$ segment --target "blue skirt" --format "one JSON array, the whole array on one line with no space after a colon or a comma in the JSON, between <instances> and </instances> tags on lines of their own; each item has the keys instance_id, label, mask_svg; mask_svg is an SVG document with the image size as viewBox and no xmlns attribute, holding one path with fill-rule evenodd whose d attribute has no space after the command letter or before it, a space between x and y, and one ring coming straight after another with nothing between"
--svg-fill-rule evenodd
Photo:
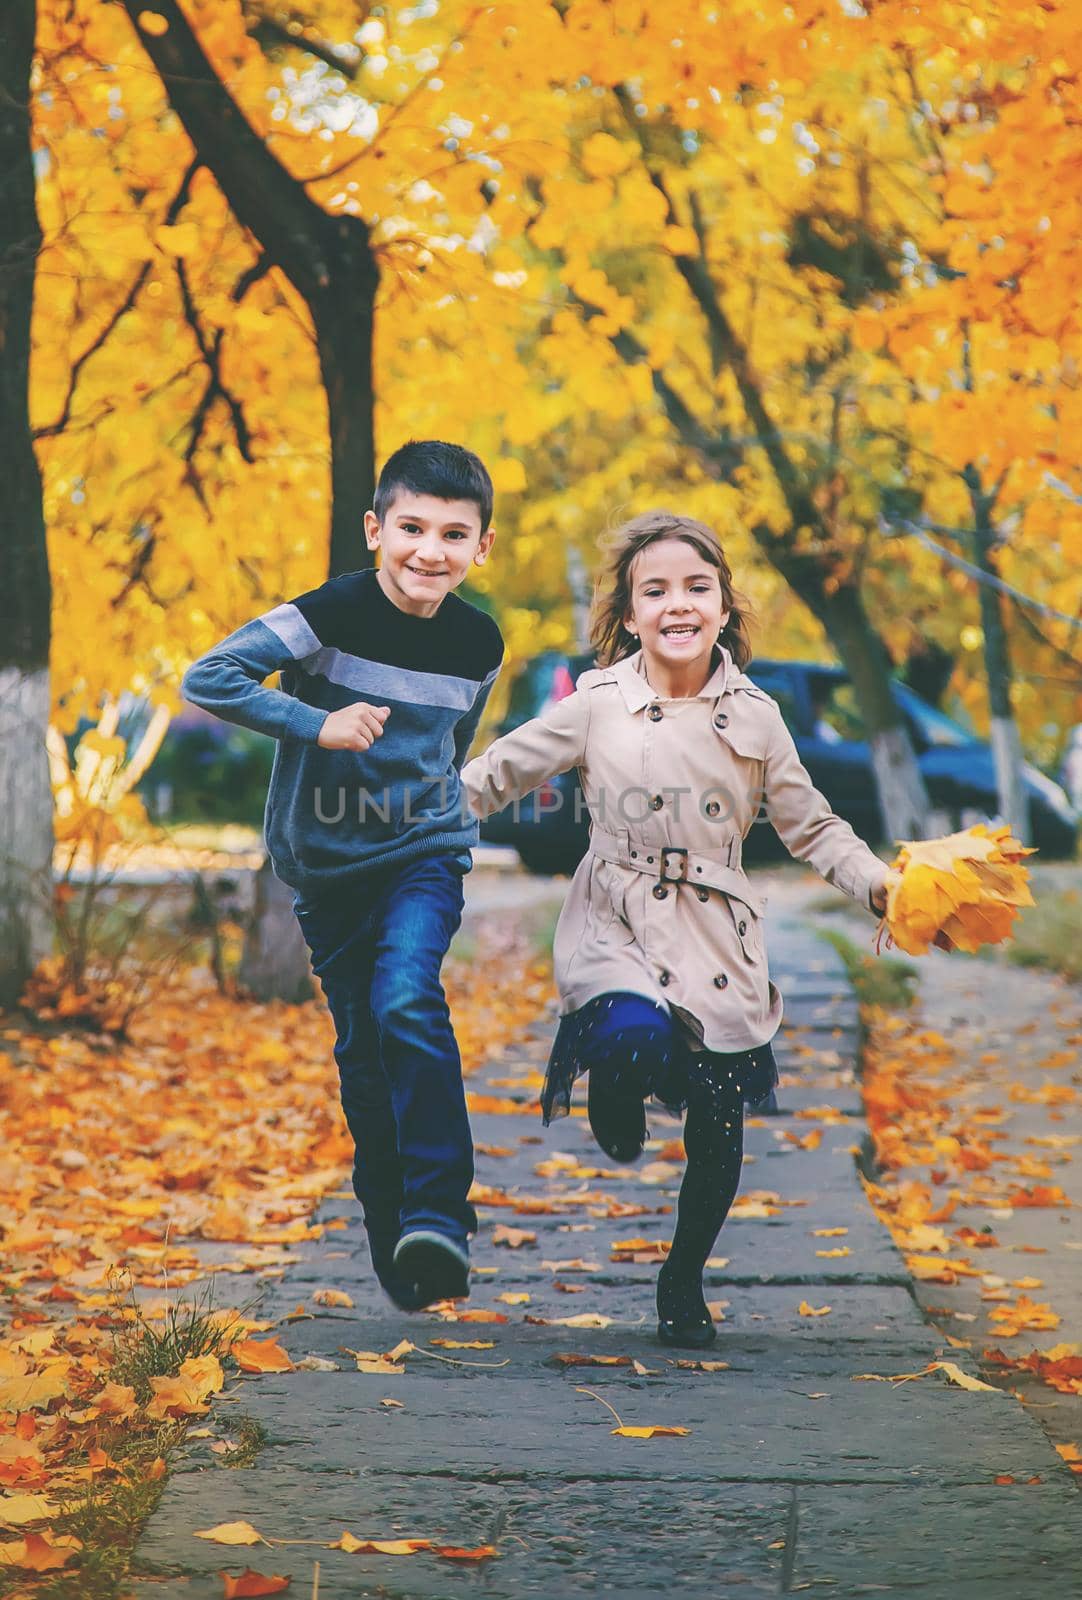
<instances>
[{"instance_id":1,"label":"blue skirt","mask_svg":"<svg viewBox=\"0 0 1082 1600\"><path fill-rule=\"evenodd\" d=\"M645 1098L652 1095L673 1113L686 1109L690 1086L704 1075L734 1077L749 1109L768 1112L776 1110L777 1065L769 1042L738 1053L695 1051L685 1031L666 1009L630 991L602 994L561 1019L550 1056L540 1100L544 1125L569 1114L574 1083L579 1076L597 1067Z\"/></svg>"}]
</instances>

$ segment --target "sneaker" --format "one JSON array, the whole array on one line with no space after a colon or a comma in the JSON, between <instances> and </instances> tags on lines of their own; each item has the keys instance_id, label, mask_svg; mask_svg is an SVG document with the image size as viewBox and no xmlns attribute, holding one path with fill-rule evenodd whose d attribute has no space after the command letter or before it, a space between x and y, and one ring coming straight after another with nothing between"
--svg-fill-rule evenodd
<instances>
[{"instance_id":1,"label":"sneaker","mask_svg":"<svg viewBox=\"0 0 1082 1600\"><path fill-rule=\"evenodd\" d=\"M444 1235L430 1229L413 1229L402 1235L394 1251L393 1264L398 1277L410 1284L421 1308L440 1300L468 1298L469 1292L469 1252Z\"/></svg>"},{"instance_id":2,"label":"sneaker","mask_svg":"<svg viewBox=\"0 0 1082 1600\"><path fill-rule=\"evenodd\" d=\"M381 1287L398 1309L409 1312L417 1311L423 1308L423 1302L418 1299L415 1285L399 1272L394 1263L394 1253L398 1238L398 1227L396 1222L392 1229L386 1229L366 1226L371 1260L374 1273Z\"/></svg>"},{"instance_id":3,"label":"sneaker","mask_svg":"<svg viewBox=\"0 0 1082 1600\"><path fill-rule=\"evenodd\" d=\"M644 1148L647 1134L644 1101L641 1095L622 1093L608 1084L600 1074L591 1071L588 1076L588 1117L595 1140L606 1155L619 1163L631 1163L637 1160Z\"/></svg>"}]
</instances>

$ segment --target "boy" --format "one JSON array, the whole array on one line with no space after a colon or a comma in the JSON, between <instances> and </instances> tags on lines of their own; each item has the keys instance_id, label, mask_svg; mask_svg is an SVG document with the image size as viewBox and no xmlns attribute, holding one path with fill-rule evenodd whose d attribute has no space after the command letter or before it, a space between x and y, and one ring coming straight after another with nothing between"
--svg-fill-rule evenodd
<instances>
[{"instance_id":1,"label":"boy","mask_svg":"<svg viewBox=\"0 0 1082 1600\"><path fill-rule=\"evenodd\" d=\"M402 446L386 463L364 525L368 549L380 552L380 568L345 574L247 624L190 667L181 685L185 697L225 718L277 738L264 826L275 874L296 891L294 906L334 1021L343 1107L355 1146L354 1189L362 1205L374 1271L395 1304L413 1311L442 1298L468 1296L468 1238L478 1224L467 1196L475 1171L459 1054L439 977L441 964L461 917L465 876L478 830L462 795L459 774L502 660L503 640L493 619L452 593L492 550L492 482L479 457L456 445L422 440ZM274 671L281 671L280 690L261 686Z\"/></svg>"}]
</instances>

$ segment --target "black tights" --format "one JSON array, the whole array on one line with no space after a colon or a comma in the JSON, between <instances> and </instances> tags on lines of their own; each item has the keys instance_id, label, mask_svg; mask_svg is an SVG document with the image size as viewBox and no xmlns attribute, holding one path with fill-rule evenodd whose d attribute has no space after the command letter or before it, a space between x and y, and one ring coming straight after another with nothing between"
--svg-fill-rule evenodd
<instances>
[{"instance_id":1,"label":"black tights","mask_svg":"<svg viewBox=\"0 0 1082 1600\"><path fill-rule=\"evenodd\" d=\"M695 1321L706 1317L701 1276L735 1196L740 1180L743 1149L744 1098L752 1055L706 1053L693 1056L680 1042L668 1011L636 993L615 992L598 997L561 1025L561 1033L567 1035L576 1070L602 1075L611 1089L635 1099L657 1092L664 1104L669 1089L674 1103L687 1103L684 1140L688 1162L679 1197L677 1222L671 1251L659 1274L658 1307L661 1318Z\"/></svg>"},{"instance_id":2,"label":"black tights","mask_svg":"<svg viewBox=\"0 0 1082 1600\"><path fill-rule=\"evenodd\" d=\"M677 1221L671 1251L658 1276L658 1314L664 1320L696 1321L708 1317L702 1290L702 1273L736 1195L741 1175L743 1149L743 1096L740 1087L722 1071L717 1073L718 1058L714 1056L715 1073L710 1073L711 1057L696 1063L695 1080L689 1087L684 1134L687 1164L679 1195Z\"/></svg>"}]
</instances>

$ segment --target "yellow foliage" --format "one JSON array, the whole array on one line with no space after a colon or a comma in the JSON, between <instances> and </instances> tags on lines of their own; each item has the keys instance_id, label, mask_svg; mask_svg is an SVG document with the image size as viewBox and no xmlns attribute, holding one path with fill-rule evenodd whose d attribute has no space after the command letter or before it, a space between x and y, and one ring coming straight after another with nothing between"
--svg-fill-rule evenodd
<instances>
[{"instance_id":1,"label":"yellow foliage","mask_svg":"<svg viewBox=\"0 0 1082 1600\"><path fill-rule=\"evenodd\" d=\"M1033 904L1024 857L1035 852L1012 837L1008 826L990 829L979 823L972 828L934 840L904 843L893 864L894 872L888 881L885 925L890 941L909 954L924 954L931 944L974 952L983 945L1002 943L1009 935L1019 908Z\"/></svg>"}]
</instances>

